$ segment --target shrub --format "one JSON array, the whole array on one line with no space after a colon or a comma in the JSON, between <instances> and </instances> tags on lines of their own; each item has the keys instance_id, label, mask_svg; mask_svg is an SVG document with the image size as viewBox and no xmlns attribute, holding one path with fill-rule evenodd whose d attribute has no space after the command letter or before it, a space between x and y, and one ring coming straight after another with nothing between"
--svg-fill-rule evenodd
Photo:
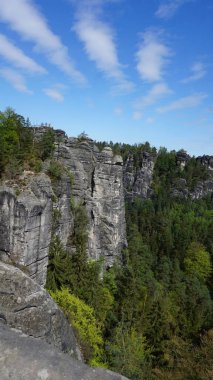
<instances>
[{"instance_id":1,"label":"shrub","mask_svg":"<svg viewBox=\"0 0 213 380\"><path fill-rule=\"evenodd\" d=\"M63 288L55 292L51 292L51 295L59 306L62 308L70 323L76 331L79 342L86 362L93 366L103 366L102 360L103 350L102 352L103 341L100 329L95 318L93 308L89 306L83 301L69 292L68 288Z\"/></svg>"},{"instance_id":2,"label":"shrub","mask_svg":"<svg viewBox=\"0 0 213 380\"><path fill-rule=\"evenodd\" d=\"M48 172L51 178L54 179L60 179L62 175L63 169L63 168L62 164L57 161L52 160L51 162L50 160L50 166L49 164Z\"/></svg>"}]
</instances>

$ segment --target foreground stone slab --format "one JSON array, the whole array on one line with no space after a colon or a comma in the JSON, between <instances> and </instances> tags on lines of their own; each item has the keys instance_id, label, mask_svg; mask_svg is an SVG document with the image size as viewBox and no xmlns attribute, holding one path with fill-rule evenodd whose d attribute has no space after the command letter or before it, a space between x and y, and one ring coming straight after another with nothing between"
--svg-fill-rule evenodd
<instances>
[{"instance_id":1,"label":"foreground stone slab","mask_svg":"<svg viewBox=\"0 0 213 380\"><path fill-rule=\"evenodd\" d=\"M43 341L27 336L9 328L9 327L0 323L0 379L3 380L82 380L127 380L125 377L107 370L99 368L91 368L81 362L74 359L68 355L60 352L55 348Z\"/></svg>"},{"instance_id":2,"label":"foreground stone slab","mask_svg":"<svg viewBox=\"0 0 213 380\"><path fill-rule=\"evenodd\" d=\"M73 331L62 312L49 295L43 288L19 269L11 265L0 262L0 321L1 321L11 327L19 330L26 335L35 337L55 346L62 351L68 352L76 358L81 360L81 354L77 344L75 336Z\"/></svg>"}]
</instances>

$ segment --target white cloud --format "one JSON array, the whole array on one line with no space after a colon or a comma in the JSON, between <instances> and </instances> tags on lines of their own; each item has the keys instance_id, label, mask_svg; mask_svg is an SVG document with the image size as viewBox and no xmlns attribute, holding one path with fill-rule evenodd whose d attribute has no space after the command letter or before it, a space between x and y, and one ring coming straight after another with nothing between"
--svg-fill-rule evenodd
<instances>
[{"instance_id":1,"label":"white cloud","mask_svg":"<svg viewBox=\"0 0 213 380\"><path fill-rule=\"evenodd\" d=\"M196 62L191 68L191 70L192 74L189 77L185 78L180 82L184 83L188 83L191 82L196 81L203 78L206 74L207 71L206 70L204 64L200 62Z\"/></svg>"},{"instance_id":2,"label":"white cloud","mask_svg":"<svg viewBox=\"0 0 213 380\"><path fill-rule=\"evenodd\" d=\"M46 95L54 100L59 101L57 102L62 102L64 100L64 96L61 93L57 88L51 87L53 88L47 88L42 91L46 94Z\"/></svg>"},{"instance_id":3,"label":"white cloud","mask_svg":"<svg viewBox=\"0 0 213 380\"><path fill-rule=\"evenodd\" d=\"M157 81L161 80L164 73L165 66L169 63L169 58L171 55L171 51L167 45L161 41L158 33L151 31L146 31L142 36L143 40L139 49L136 54L137 64L137 69L143 80L152 81Z\"/></svg>"},{"instance_id":4,"label":"white cloud","mask_svg":"<svg viewBox=\"0 0 213 380\"><path fill-rule=\"evenodd\" d=\"M140 120L141 119L143 115L142 112L138 111L133 112L133 116L132 114L134 120Z\"/></svg>"},{"instance_id":5,"label":"white cloud","mask_svg":"<svg viewBox=\"0 0 213 380\"><path fill-rule=\"evenodd\" d=\"M148 93L148 94L141 98L135 101L134 106L134 107L138 109L142 109L145 108L145 107L153 104L161 98L166 95L168 95L172 93L172 90L164 83L160 83L155 85L154 85Z\"/></svg>"},{"instance_id":6,"label":"white cloud","mask_svg":"<svg viewBox=\"0 0 213 380\"><path fill-rule=\"evenodd\" d=\"M49 61L75 80L82 83L85 82L84 76L76 69L69 56L67 47L63 45L59 37L51 31L45 19L35 6L32 0L8 0L10 1L0 0L0 19L10 25L11 29L19 33L25 40L32 41L35 45L36 50L44 54Z\"/></svg>"},{"instance_id":7,"label":"white cloud","mask_svg":"<svg viewBox=\"0 0 213 380\"><path fill-rule=\"evenodd\" d=\"M29 94L32 94L32 91L29 90L26 85L24 77L15 70L8 68L0 68L0 75L12 85L17 91L22 92Z\"/></svg>"},{"instance_id":8,"label":"white cloud","mask_svg":"<svg viewBox=\"0 0 213 380\"><path fill-rule=\"evenodd\" d=\"M202 93L197 93L199 94L195 94L185 97L183 97L165 106L161 107L160 107L156 110L161 113L163 113L171 111L180 109L191 108L196 107L201 104L203 100L207 97L207 95Z\"/></svg>"},{"instance_id":9,"label":"white cloud","mask_svg":"<svg viewBox=\"0 0 213 380\"><path fill-rule=\"evenodd\" d=\"M150 124L154 123L155 119L151 117L148 117L146 120L147 123Z\"/></svg>"},{"instance_id":10,"label":"white cloud","mask_svg":"<svg viewBox=\"0 0 213 380\"><path fill-rule=\"evenodd\" d=\"M120 116L121 115L123 114L123 108L119 107L117 107L114 109L114 113Z\"/></svg>"},{"instance_id":11,"label":"white cloud","mask_svg":"<svg viewBox=\"0 0 213 380\"><path fill-rule=\"evenodd\" d=\"M35 73L45 73L46 71L43 67L38 64L32 59L27 56L18 48L9 41L4 35L0 34L0 55L12 63L16 67L25 69L28 71Z\"/></svg>"},{"instance_id":12,"label":"white cloud","mask_svg":"<svg viewBox=\"0 0 213 380\"><path fill-rule=\"evenodd\" d=\"M122 92L128 92L132 90L133 84L127 80L123 71L123 68L119 61L117 51L114 34L109 25L100 19L102 1L93 1L89 3L85 1L79 3L82 5L78 10L76 16L76 21L73 29L83 44L86 53L89 59L95 63L98 69L104 73L109 78L114 79L117 83L115 91Z\"/></svg>"},{"instance_id":13,"label":"white cloud","mask_svg":"<svg viewBox=\"0 0 213 380\"><path fill-rule=\"evenodd\" d=\"M157 17L165 19L171 18L179 9L180 7L189 2L194 1L192 0L170 0L166 1L163 1L165 2L161 3L158 9L155 14Z\"/></svg>"}]
</instances>

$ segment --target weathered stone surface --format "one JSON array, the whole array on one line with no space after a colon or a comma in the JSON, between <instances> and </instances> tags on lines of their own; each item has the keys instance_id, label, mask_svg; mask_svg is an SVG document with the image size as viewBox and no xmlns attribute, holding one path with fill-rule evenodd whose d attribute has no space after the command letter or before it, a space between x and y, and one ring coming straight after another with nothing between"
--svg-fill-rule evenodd
<instances>
[{"instance_id":1,"label":"weathered stone surface","mask_svg":"<svg viewBox=\"0 0 213 380\"><path fill-rule=\"evenodd\" d=\"M101 368L97 368L93 369L82 363L69 357L68 355L61 353L46 343L31 337L27 337L7 328L9 327L0 324L0 376L1 380L85 380L127 380L125 377Z\"/></svg>"},{"instance_id":2,"label":"weathered stone surface","mask_svg":"<svg viewBox=\"0 0 213 380\"><path fill-rule=\"evenodd\" d=\"M176 153L176 161L177 165L178 165L183 169L186 165L188 161L190 158L190 157L187 153L186 151L182 150L181 150Z\"/></svg>"},{"instance_id":3,"label":"weathered stone surface","mask_svg":"<svg viewBox=\"0 0 213 380\"><path fill-rule=\"evenodd\" d=\"M152 183L154 166L155 162L155 157L147 152L141 152L141 163L140 167L135 167L134 162L133 156L130 154L127 159L124 165L124 175L123 179L125 192L125 198L130 201L134 200L135 197L139 197L143 199L146 199L150 197L152 193L151 185Z\"/></svg>"},{"instance_id":4,"label":"weathered stone surface","mask_svg":"<svg viewBox=\"0 0 213 380\"><path fill-rule=\"evenodd\" d=\"M64 205L63 212L61 212L62 218L60 219L61 231L65 231L65 225L70 225L70 232L72 229L71 217L69 222L69 217L71 210L69 211L70 195L76 204L80 202L85 205L87 211L89 223L88 228L88 256L93 259L104 257L106 267L110 266L114 260L121 252L122 247L126 244L125 219L123 183L123 159L119 156L114 157L111 148L107 147L100 153L92 140L80 141L77 139L69 138L58 144L56 148L55 158L64 165L73 174L74 180L71 191L69 189L69 185L65 186L61 186L61 195L57 194L59 200L58 209L61 210L61 205ZM67 241L68 237L68 233L63 235L63 241ZM70 181L68 177L67 183ZM62 220L66 217L66 221Z\"/></svg>"},{"instance_id":5,"label":"weathered stone surface","mask_svg":"<svg viewBox=\"0 0 213 380\"><path fill-rule=\"evenodd\" d=\"M45 341L57 347L63 351L72 353L76 358L80 359L81 355L72 329L61 311L45 290L20 270L13 266L0 262L0 320L9 326L17 329L25 334Z\"/></svg>"},{"instance_id":6,"label":"weathered stone surface","mask_svg":"<svg viewBox=\"0 0 213 380\"><path fill-rule=\"evenodd\" d=\"M30 176L21 178L22 183L24 181L28 184L22 189L13 188L5 186L0 186L0 260L10 259L27 268L29 275L42 285L44 285L46 280L46 269L48 261L48 253L51 236L52 214L52 196L53 194L49 177L44 174L40 174L34 177Z\"/></svg>"},{"instance_id":7,"label":"weathered stone surface","mask_svg":"<svg viewBox=\"0 0 213 380\"><path fill-rule=\"evenodd\" d=\"M200 156L195 159L200 162L202 165L206 166L209 170L213 170L213 156L205 155L204 156Z\"/></svg>"},{"instance_id":8,"label":"weathered stone surface","mask_svg":"<svg viewBox=\"0 0 213 380\"><path fill-rule=\"evenodd\" d=\"M146 152L141 152L141 162L139 167L135 166L133 155L129 154L128 158L124 164L124 176L123 180L124 186L125 198L129 201L133 201L135 197L139 197L142 199L149 199L153 193L152 189L152 185L153 175L156 157ZM172 196L176 197L185 198L190 197L193 199L198 199L204 197L209 194L212 194L213 190L213 156L203 156L196 158L200 163L208 169L210 175L208 180L198 182L194 190L190 191L184 178L179 178L174 182L172 190ZM190 158L190 156L183 150L176 153L176 164L183 170Z\"/></svg>"}]
</instances>

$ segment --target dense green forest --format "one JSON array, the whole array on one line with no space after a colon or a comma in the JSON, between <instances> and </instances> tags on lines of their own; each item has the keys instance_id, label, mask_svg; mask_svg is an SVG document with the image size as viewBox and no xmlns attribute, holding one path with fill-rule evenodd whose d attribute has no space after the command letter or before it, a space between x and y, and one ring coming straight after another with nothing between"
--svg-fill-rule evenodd
<instances>
[{"instance_id":1,"label":"dense green forest","mask_svg":"<svg viewBox=\"0 0 213 380\"><path fill-rule=\"evenodd\" d=\"M140 165L141 150L145 150L155 155L156 159L153 180L153 196L147 200L136 199L126 204L126 218L128 247L122 253L121 259L111 268L103 273L103 262L88 262L86 253L87 239L87 214L84 204L72 204L74 219L74 227L71 239L77 250L72 255L64 249L63 245L54 233L57 228L58 214L54 214L53 236L50 248L47 281L46 286L55 300L62 308L75 329L86 361L92 365L101 365L121 373L133 380L196 380L213 380L213 277L212 267L213 255L213 200L212 196L197 200L189 198L173 198L170 191L177 178L185 178L189 187L193 188L196 182L208 179L208 172L192 157L182 172L176 164L176 154L163 148L158 152L147 143L133 146L126 144L111 144L114 154L120 153L126 160L129 150L133 153L136 166ZM35 142L29 127L30 123L10 109L0 113L0 174L2 178L15 177L19 171L28 168L38 172L44 160L52 155L54 138L51 131L44 134L41 141ZM100 150L107 144L98 143ZM54 174L56 169L52 163Z\"/></svg>"}]
</instances>

